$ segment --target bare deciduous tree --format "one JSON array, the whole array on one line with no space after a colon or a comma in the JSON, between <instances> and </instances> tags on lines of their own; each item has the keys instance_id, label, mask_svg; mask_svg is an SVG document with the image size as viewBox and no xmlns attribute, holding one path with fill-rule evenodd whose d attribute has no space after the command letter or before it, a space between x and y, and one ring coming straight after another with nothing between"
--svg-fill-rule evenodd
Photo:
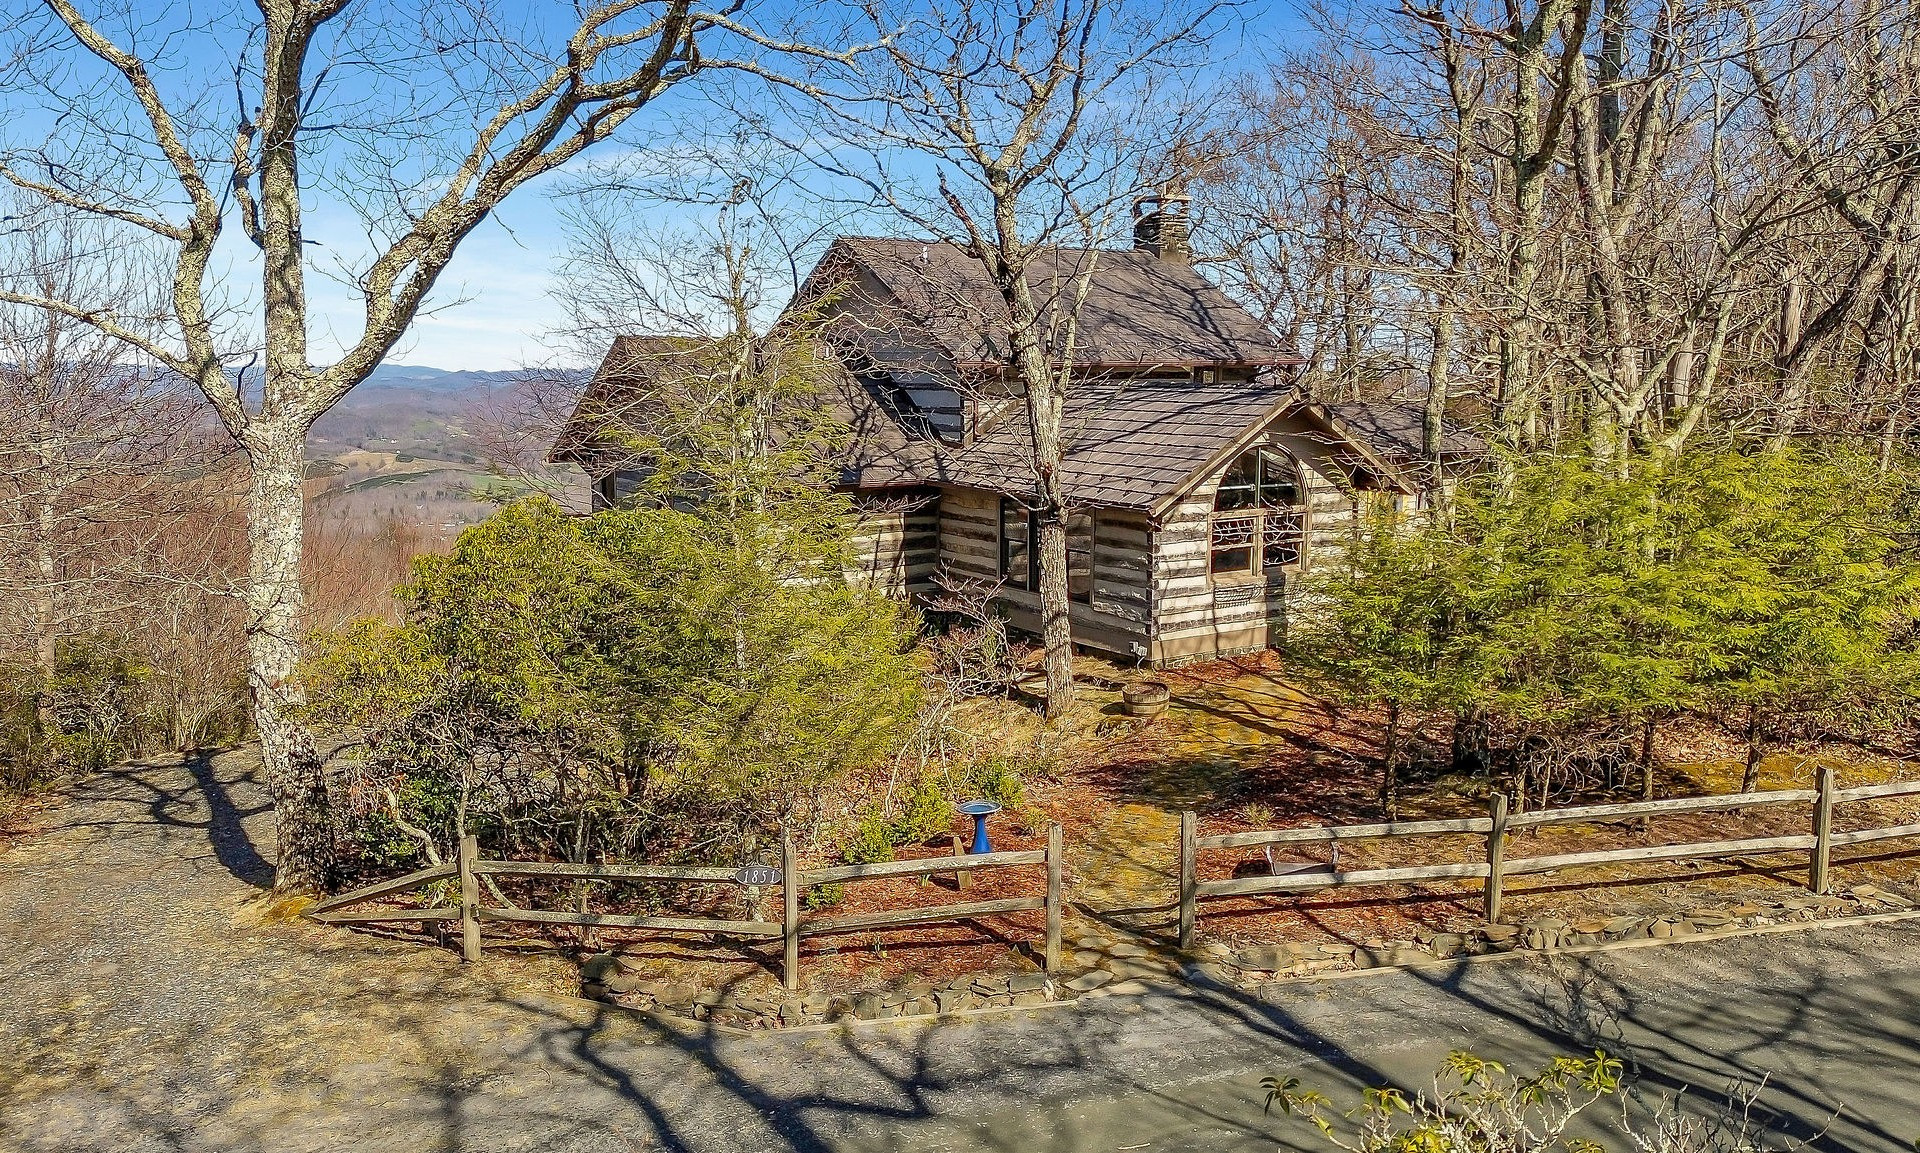
<instances>
[{"instance_id":1,"label":"bare deciduous tree","mask_svg":"<svg viewBox=\"0 0 1920 1153\"><path fill-rule=\"evenodd\" d=\"M84 639L139 648L159 638L132 625L158 602L190 602L203 608L231 591L228 572L208 562L217 552L176 555L175 543L206 544L204 529L217 506L207 477L220 475L232 443L209 422L186 382L124 363L120 343L77 317L0 304L0 649L25 651L31 658L38 730L32 742L42 757L61 728L54 697L62 646ZM63 299L86 295L127 316L147 309L151 271L138 256L117 251L105 229L64 209L23 206L0 238L0 289ZM175 715L166 722L183 742L198 728ZM167 678L182 671L173 662L158 659L154 675Z\"/></svg>"},{"instance_id":2,"label":"bare deciduous tree","mask_svg":"<svg viewBox=\"0 0 1920 1153\"><path fill-rule=\"evenodd\" d=\"M277 889L316 890L329 881L332 830L321 763L300 713L304 437L314 421L378 366L422 309L461 245L509 196L608 139L672 87L709 67L754 64L710 55L721 36L752 53L775 46L734 20L735 8L705 9L688 0L610 0L513 14L474 2L422 6L411 23L400 10L367 11L351 0L260 0L256 12L204 25L142 18L134 7L89 14L74 0L46 0L47 17L18 22L10 90L61 110L44 142L5 149L0 172L22 191L117 224L168 256L171 297L165 326L153 332L90 300L8 289L0 298L81 320L197 385L247 456L250 560L246 588L250 689L278 823ZM361 304L358 335L344 337L332 365L315 365L309 345L318 321L307 279L316 262L307 215L324 196L360 218L366 237L328 252ZM230 224L251 244L258 289L249 293L217 280ZM229 366L245 347L256 348L258 371L236 388ZM184 44L200 66L175 68ZM237 107L222 115L225 87Z\"/></svg>"},{"instance_id":3,"label":"bare deciduous tree","mask_svg":"<svg viewBox=\"0 0 1920 1153\"><path fill-rule=\"evenodd\" d=\"M1425 449L1432 456L1449 402L1464 401L1519 448L1587 446L1603 457L1677 453L1696 437L1876 436L1889 462L1912 418L1920 184L1914 177L1916 13L1911 4L1847 3L1822 9L1758 0L1739 6L1628 1L1496 7L1477 0L1409 1L1381 20L1327 4L1310 9L1320 38L1288 54L1221 133L1227 157L1199 187L1198 220L1214 234L1250 237L1226 279L1259 304L1286 300L1275 321L1306 335L1372 333L1327 363L1371 365L1356 381L1369 395L1425 399ZM1315 227L1338 204L1365 206L1335 227ZM1323 286L1358 285L1367 291L1328 293Z\"/></svg>"},{"instance_id":4,"label":"bare deciduous tree","mask_svg":"<svg viewBox=\"0 0 1920 1153\"><path fill-rule=\"evenodd\" d=\"M1130 5L1114 0L993 0L956 6L867 0L855 10L859 35L881 38L882 48L812 76L805 90L816 102L799 117L812 128L818 162L929 240L950 242L982 266L999 302L989 325L1005 359L992 384L1020 397L1030 434L1049 716L1060 717L1074 698L1067 575L1067 499L1061 472L1063 410L1076 375L1088 367L1076 361L1077 314L1098 266L1100 246L1124 220L1121 208L1144 188L1154 192L1190 176L1172 156L1177 145L1190 140L1197 119L1181 80L1181 67L1201 63L1229 0Z\"/></svg>"}]
</instances>

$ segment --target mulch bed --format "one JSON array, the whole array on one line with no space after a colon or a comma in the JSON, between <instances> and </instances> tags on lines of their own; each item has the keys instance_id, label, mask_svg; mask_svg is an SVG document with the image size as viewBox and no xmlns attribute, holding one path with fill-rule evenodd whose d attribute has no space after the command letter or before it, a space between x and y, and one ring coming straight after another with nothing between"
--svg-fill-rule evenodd
<instances>
[{"instance_id":1,"label":"mulch bed","mask_svg":"<svg viewBox=\"0 0 1920 1153\"><path fill-rule=\"evenodd\" d=\"M1200 834L1379 821L1379 715L1330 708L1294 687L1276 657L1265 654L1149 674L1125 673L1096 661L1082 661L1086 690L1057 745L1052 775L1027 780L1026 803L993 819L992 838L998 850L1042 849L1048 821L1064 827L1071 895L1076 867L1123 807L1198 812ZM1446 882L1203 902L1199 936L1231 946L1289 941L1366 944L1464 928L1480 921L1479 881ZM1645 863L1512 878L1505 889L1508 921L1543 914L1582 918L1660 912L1805 891L1806 855L1792 854L1762 860ZM1045 916L1034 912L968 922L804 938L800 961L808 988L829 993L912 982L935 983L980 970L1035 967ZM567 949L621 951L649 972L712 987L777 987L781 942L716 941L599 929L586 934L558 928L546 940ZM1524 830L1509 844L1508 859L1606 848L1805 833L1808 805L1656 818L1645 831L1637 821ZM964 894L952 875L855 880L821 917L1042 894L1045 871L1037 865L975 871ZM1703 722L1666 725L1657 752L1661 797L1736 791L1741 769L1738 741ZM1763 761L1762 788L1809 787L1819 762L1838 766L1842 788L1906 776L1898 765L1846 748L1797 748ZM1484 837L1446 836L1346 843L1340 857L1341 870L1484 860ZM1415 768L1400 789L1400 820L1484 815L1490 781ZM1842 884L1912 878L1920 848L1892 841L1836 852L1835 877ZM1022 748L1039 729L1031 710L1016 702L976 702L963 718L984 739ZM1170 684L1174 704L1165 717L1146 723L1123 716L1117 699L1121 683L1150 676ZM1920 798L1849 804L1838 813L1836 830L1920 820ZM1148 932L1164 941L1172 938L1174 882L1169 874L1163 894L1142 893ZM1638 780L1614 788L1554 796L1554 807L1639 800ZM1222 879L1247 866L1260 850L1203 852L1201 877ZM899 849L900 858L947 856L949 839ZM1414 734L1419 760L1434 763L1443 733ZM727 904L712 911L739 917L739 895L702 888ZM776 888L764 896L761 913L778 920ZM823 852L802 861L802 868L838 863Z\"/></svg>"}]
</instances>

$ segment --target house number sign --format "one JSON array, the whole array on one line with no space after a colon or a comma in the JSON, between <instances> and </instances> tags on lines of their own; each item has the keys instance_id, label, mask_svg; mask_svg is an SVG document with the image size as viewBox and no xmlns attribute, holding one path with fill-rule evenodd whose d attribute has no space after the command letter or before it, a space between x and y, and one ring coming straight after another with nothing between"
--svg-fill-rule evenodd
<instances>
[{"instance_id":1,"label":"house number sign","mask_svg":"<svg viewBox=\"0 0 1920 1153\"><path fill-rule=\"evenodd\" d=\"M777 884L782 881L782 874L779 869L764 865L746 865L737 870L733 877L734 883L748 887L757 887Z\"/></svg>"}]
</instances>

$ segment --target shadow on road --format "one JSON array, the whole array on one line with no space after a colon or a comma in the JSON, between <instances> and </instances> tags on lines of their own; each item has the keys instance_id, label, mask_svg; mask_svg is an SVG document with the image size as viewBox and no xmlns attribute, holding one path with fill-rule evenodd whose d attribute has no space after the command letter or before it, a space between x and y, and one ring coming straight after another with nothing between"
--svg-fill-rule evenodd
<instances>
[{"instance_id":1,"label":"shadow on road","mask_svg":"<svg viewBox=\"0 0 1920 1153\"><path fill-rule=\"evenodd\" d=\"M205 927L141 942L155 960L141 981L130 953L82 957L103 921L57 922L38 883L0 884L0 940L20 959L9 991L34 1000L14 1022L25 1042L0 1054L0 1150L281 1150L655 1149L741 1153L924 1153L1326 1149L1307 1125L1261 1112L1260 1076L1286 1072L1346 1103L1365 1085L1421 1090L1448 1049L1467 1049L1525 1071L1554 1055L1603 1048L1629 1062L1636 1111L1682 1093L1690 1110L1712 1114L1733 1082L1759 1083L1771 1130L1821 1151L1908 1150L1920 1127L1913 1086L1920 1078L1920 930L1905 924L1753 937L1606 953L1513 959L1247 991L1205 988L937 1023L899 1022L847 1030L743 1035L689 1022L683 1028L577 1000L502 990L511 962L461 966L448 955L293 925L234 931L229 898L270 881L270 815L253 757L226 755L117 770L82 784L65 828L109 830L76 839L87 858L113 847L147 872L74 867L61 876L126 892L85 906L106 912L150 907L145 888L167 888L181 917L205 908ZM99 1024L76 1031L73 989L92 981ZM1599 1134L1614 1153L1633 1148L1615 1132ZM72 932L65 947L45 935L60 925ZM221 868L188 867L210 854Z\"/></svg>"},{"instance_id":2,"label":"shadow on road","mask_svg":"<svg viewBox=\"0 0 1920 1153\"><path fill-rule=\"evenodd\" d=\"M641 1149L1004 1151L1326 1149L1304 1123L1262 1115L1259 1076L1287 1070L1345 1103L1367 1085L1423 1089L1438 1056L1453 1047L1473 1050L1525 1071L1554 1055L1604 1049L1628 1062L1632 1081L1624 1100L1592 1110L1590 1132L1614 1151L1631 1148L1618 1129L1623 1105L1644 1125L1654 1109L1676 1101L1695 1115L1714 1116L1736 1085L1763 1086L1757 1118L1774 1135L1820 1151L1907 1150L1916 1132L1910 1077L1920 1066L1912 1009L1920 982L1829 981L1815 964L1785 963L1763 986L1725 987L1725 998L1700 998L1695 978L1711 975L1668 949L1688 972L1672 991L1622 980L1588 958L1565 958L1532 984L1464 967L1411 979L1388 1000L1402 1005L1411 991L1421 1008L1394 1016L1385 1032L1329 1027L1323 998L1308 990L1290 996L1315 1013L1219 990L1165 998L1137 1013L1119 1012L1112 1000L1095 1009L1059 1011L1008 1048L990 1019L789 1038L674 1030L603 1008L584 1021L562 1019L536 1002L516 1006L535 1021L526 1056L602 1090L610 1105L594 1119ZM1159 1032L1203 1032L1257 1067L1197 1081L1181 1079L1192 1053L1145 1061ZM444 1149L467 1148L469 1120L490 1123L469 1086L421 1086L443 1103ZM1355 1004L1355 1014L1375 1014L1379 1006Z\"/></svg>"}]
</instances>

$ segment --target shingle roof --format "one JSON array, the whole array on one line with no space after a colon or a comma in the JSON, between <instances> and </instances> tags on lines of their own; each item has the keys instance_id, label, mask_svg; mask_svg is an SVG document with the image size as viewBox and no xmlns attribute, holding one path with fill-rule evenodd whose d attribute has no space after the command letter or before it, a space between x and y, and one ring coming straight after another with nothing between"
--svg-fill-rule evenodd
<instances>
[{"instance_id":1,"label":"shingle roof","mask_svg":"<svg viewBox=\"0 0 1920 1153\"><path fill-rule=\"evenodd\" d=\"M1069 502L1091 506L1150 509L1182 490L1196 471L1296 399L1291 390L1232 383L1209 385L1136 382L1087 385L1067 400L1062 419L1064 441L1062 476ZM943 483L1020 495L1031 490L1034 471L1029 433L1023 416L1016 411L965 448L918 442L860 469L856 483L864 487L892 487L928 483Z\"/></svg>"},{"instance_id":2,"label":"shingle roof","mask_svg":"<svg viewBox=\"0 0 1920 1153\"><path fill-rule=\"evenodd\" d=\"M602 467L637 467L634 445L650 436L667 434L655 426L665 407L654 399L677 381L713 373L716 346L712 341L622 334L616 338L561 431L548 459ZM837 367L825 375L819 400L850 433L840 453L844 483L854 487L891 487L888 477L905 463L927 458L931 449L914 406L881 382L862 380Z\"/></svg>"},{"instance_id":3,"label":"shingle roof","mask_svg":"<svg viewBox=\"0 0 1920 1153\"><path fill-rule=\"evenodd\" d=\"M635 399L659 386L662 373L671 373L677 362L695 363L692 358L700 355L696 342L670 337L623 335L616 337L562 429L549 455L549 460L583 463L607 447L611 432L641 433L646 414Z\"/></svg>"},{"instance_id":4,"label":"shingle roof","mask_svg":"<svg viewBox=\"0 0 1920 1153\"><path fill-rule=\"evenodd\" d=\"M1204 384L1159 380L1083 382L1067 400L1062 419L1065 448L1062 475L1069 500L1077 505L1154 511L1186 489L1198 471L1293 405L1310 418L1318 415L1355 458L1396 463L1418 460L1419 410L1411 405L1305 405L1295 391L1268 378L1259 383L1227 382ZM851 432L841 455L841 483L853 489L878 490L948 484L1020 496L1031 492L1034 474L1030 436L1018 402L967 446L948 445L931 437L920 414L895 385L840 370L827 379L822 400ZM676 372L711 372L711 349L693 341L623 336L616 340L554 448L553 459L581 461L621 456L617 433L646 435L654 390L671 386ZM1448 450L1469 456L1485 446L1474 434L1449 430Z\"/></svg>"},{"instance_id":5,"label":"shingle roof","mask_svg":"<svg viewBox=\"0 0 1920 1153\"><path fill-rule=\"evenodd\" d=\"M1076 311L1073 362L1083 367L1298 364L1300 358L1247 312L1185 262L1165 260L1141 249L1039 249L1028 277L1046 315L1056 302L1070 302L1081 272L1092 266L1086 295ZM959 366L999 365L1010 359L1006 343L1007 309L981 263L953 243L877 238L839 238L814 274L831 274L842 259L868 271L885 288L898 315L879 319L875 332L890 332L895 326L919 329ZM889 360L883 340L871 340L867 351L880 364ZM1061 341L1050 350L1059 357Z\"/></svg>"},{"instance_id":6,"label":"shingle roof","mask_svg":"<svg viewBox=\"0 0 1920 1153\"><path fill-rule=\"evenodd\" d=\"M1349 434L1364 441L1377 452L1398 463L1418 462L1424 458L1423 406L1415 402L1344 402L1320 406ZM1486 441L1474 432L1449 423L1443 426L1442 457L1464 459L1483 456L1489 451Z\"/></svg>"}]
</instances>

